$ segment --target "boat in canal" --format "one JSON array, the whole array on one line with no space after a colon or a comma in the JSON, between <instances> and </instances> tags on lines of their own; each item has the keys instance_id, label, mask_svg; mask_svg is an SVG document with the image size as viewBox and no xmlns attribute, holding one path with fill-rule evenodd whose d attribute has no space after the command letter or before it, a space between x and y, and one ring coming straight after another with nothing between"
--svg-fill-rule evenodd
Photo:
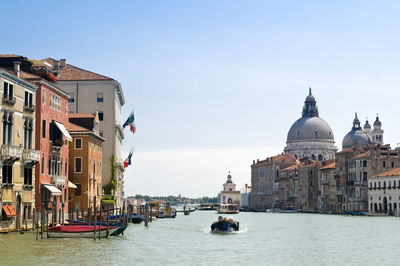
<instances>
[{"instance_id":1,"label":"boat in canal","mask_svg":"<svg viewBox=\"0 0 400 266\"><path fill-rule=\"evenodd\" d=\"M235 204L220 204L220 205L217 210L218 213L223 214L237 214L241 211L239 211L239 206Z\"/></svg>"},{"instance_id":2,"label":"boat in canal","mask_svg":"<svg viewBox=\"0 0 400 266\"><path fill-rule=\"evenodd\" d=\"M60 225L53 227L49 228L47 232L49 238L94 238L94 232L95 228L91 225ZM100 237L107 237L107 226L96 226L96 235L99 234L98 230L100 230ZM120 227L109 227L108 231L110 236L120 229Z\"/></svg>"},{"instance_id":3,"label":"boat in canal","mask_svg":"<svg viewBox=\"0 0 400 266\"><path fill-rule=\"evenodd\" d=\"M204 204L200 204L200 206L198 208L199 211L217 210L217 209L219 205L218 203L206 203Z\"/></svg>"},{"instance_id":4,"label":"boat in canal","mask_svg":"<svg viewBox=\"0 0 400 266\"><path fill-rule=\"evenodd\" d=\"M213 223L211 226L211 232L216 233L229 233L239 231L239 222L235 221L231 218L224 218L220 216L218 219L218 221Z\"/></svg>"}]
</instances>

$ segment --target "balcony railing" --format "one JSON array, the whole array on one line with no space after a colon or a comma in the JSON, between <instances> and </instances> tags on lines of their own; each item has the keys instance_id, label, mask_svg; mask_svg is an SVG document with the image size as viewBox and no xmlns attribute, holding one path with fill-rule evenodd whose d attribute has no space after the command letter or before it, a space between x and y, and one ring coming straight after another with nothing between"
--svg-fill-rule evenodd
<instances>
[{"instance_id":1,"label":"balcony railing","mask_svg":"<svg viewBox=\"0 0 400 266\"><path fill-rule=\"evenodd\" d=\"M40 159L40 151L38 150L23 150L22 157L25 163L34 164L39 163Z\"/></svg>"},{"instance_id":2,"label":"balcony railing","mask_svg":"<svg viewBox=\"0 0 400 266\"><path fill-rule=\"evenodd\" d=\"M35 105L31 104L27 104L29 105L24 105L24 111L31 113L33 113L35 110Z\"/></svg>"},{"instance_id":3,"label":"balcony railing","mask_svg":"<svg viewBox=\"0 0 400 266\"><path fill-rule=\"evenodd\" d=\"M57 187L65 187L66 177L67 176L53 175L51 176L52 180L52 184L56 186Z\"/></svg>"},{"instance_id":4,"label":"balcony railing","mask_svg":"<svg viewBox=\"0 0 400 266\"><path fill-rule=\"evenodd\" d=\"M16 102L16 98L13 96L8 95L4 95L2 101L2 102L10 105L14 105Z\"/></svg>"},{"instance_id":5,"label":"balcony railing","mask_svg":"<svg viewBox=\"0 0 400 266\"><path fill-rule=\"evenodd\" d=\"M19 146L7 145L2 145L1 152L2 158L4 161L7 160L15 161L20 159L21 157L21 149Z\"/></svg>"},{"instance_id":6,"label":"balcony railing","mask_svg":"<svg viewBox=\"0 0 400 266\"><path fill-rule=\"evenodd\" d=\"M342 190L337 190L335 193L336 196L342 196L344 194Z\"/></svg>"}]
</instances>

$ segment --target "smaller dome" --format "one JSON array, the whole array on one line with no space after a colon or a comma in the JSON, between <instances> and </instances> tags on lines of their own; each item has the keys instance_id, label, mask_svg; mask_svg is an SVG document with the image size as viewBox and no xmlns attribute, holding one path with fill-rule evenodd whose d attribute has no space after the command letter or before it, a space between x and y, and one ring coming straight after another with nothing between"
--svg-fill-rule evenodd
<instances>
[{"instance_id":1,"label":"smaller dome","mask_svg":"<svg viewBox=\"0 0 400 266\"><path fill-rule=\"evenodd\" d=\"M346 134L344 138L342 143L342 147L343 149L352 147L365 146L371 143L370 139L367 133L362 130L360 126L360 122L357 116L357 113L355 113L355 117L353 121L353 126L350 132Z\"/></svg>"}]
</instances>

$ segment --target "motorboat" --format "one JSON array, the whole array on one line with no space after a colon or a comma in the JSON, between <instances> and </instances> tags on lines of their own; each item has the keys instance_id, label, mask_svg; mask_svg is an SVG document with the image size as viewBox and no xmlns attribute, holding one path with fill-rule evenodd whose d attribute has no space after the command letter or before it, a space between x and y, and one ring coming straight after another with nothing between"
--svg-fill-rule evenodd
<instances>
[{"instance_id":1,"label":"motorboat","mask_svg":"<svg viewBox=\"0 0 400 266\"><path fill-rule=\"evenodd\" d=\"M95 227L91 225L57 225L59 226L52 227L47 230L48 237L51 238L94 238L94 233ZM100 237L107 237L107 226L96 226L96 235L98 235L100 230ZM120 227L114 226L116 227L109 227L108 232L110 236L114 234Z\"/></svg>"},{"instance_id":2,"label":"motorboat","mask_svg":"<svg viewBox=\"0 0 400 266\"><path fill-rule=\"evenodd\" d=\"M219 205L220 204L214 203L207 203L203 204L200 204L200 207L199 205L198 210L204 211L211 210L217 210L217 209Z\"/></svg>"},{"instance_id":3,"label":"motorboat","mask_svg":"<svg viewBox=\"0 0 400 266\"><path fill-rule=\"evenodd\" d=\"M239 206L235 204L220 204L220 205L217 210L218 213L223 214L238 214L239 212Z\"/></svg>"},{"instance_id":4,"label":"motorboat","mask_svg":"<svg viewBox=\"0 0 400 266\"><path fill-rule=\"evenodd\" d=\"M239 231L239 222L235 221L231 218L222 218L221 215L218 219L218 221L213 223L211 226L211 232L218 233L227 233Z\"/></svg>"}]
</instances>

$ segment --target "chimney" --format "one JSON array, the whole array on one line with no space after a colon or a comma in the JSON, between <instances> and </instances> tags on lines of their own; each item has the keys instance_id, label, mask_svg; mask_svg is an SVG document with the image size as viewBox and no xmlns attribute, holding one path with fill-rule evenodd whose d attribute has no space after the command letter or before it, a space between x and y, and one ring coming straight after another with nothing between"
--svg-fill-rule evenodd
<instances>
[{"instance_id":1,"label":"chimney","mask_svg":"<svg viewBox=\"0 0 400 266\"><path fill-rule=\"evenodd\" d=\"M66 63L66 59L60 59L59 62L59 67L61 68L65 67Z\"/></svg>"},{"instance_id":2,"label":"chimney","mask_svg":"<svg viewBox=\"0 0 400 266\"><path fill-rule=\"evenodd\" d=\"M19 61L15 61L13 62L14 64L14 72L16 73L17 77L20 77L20 68L21 62Z\"/></svg>"}]
</instances>

